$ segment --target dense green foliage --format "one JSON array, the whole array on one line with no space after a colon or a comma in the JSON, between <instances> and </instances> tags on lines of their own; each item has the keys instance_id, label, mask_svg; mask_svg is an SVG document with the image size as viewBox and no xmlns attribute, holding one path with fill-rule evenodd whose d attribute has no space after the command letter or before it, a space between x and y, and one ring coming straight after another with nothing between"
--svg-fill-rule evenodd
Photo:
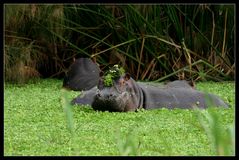
<instances>
[{"instance_id":1,"label":"dense green foliage","mask_svg":"<svg viewBox=\"0 0 239 160\"><path fill-rule=\"evenodd\" d=\"M118 155L193 155L220 155L227 154L231 155L235 152L227 138L227 128L232 127L235 117L234 113L235 99L235 83L231 82L215 83L209 82L197 83L197 89L210 92L219 95L223 99L230 104L231 108L227 109L218 108L212 109L219 118L215 121L208 119L206 115L211 113L210 109L204 110L188 110L178 109L170 110L166 109L150 110L140 110L137 112L122 113L98 112L87 106L75 106L72 108L68 103L71 99L77 96L80 92L61 90L62 81L49 79L47 80L40 80L35 83L31 83L27 85L13 85L5 82L4 91L4 155L42 155ZM210 128L214 126L210 124L216 122L216 135L214 132L210 133ZM222 152L222 144L228 148L230 152ZM221 136L226 140L226 144L221 143ZM209 135L218 136L220 139L215 139ZM219 153L216 146L219 146L220 152ZM209 130L205 129L209 126Z\"/></svg>"},{"instance_id":2,"label":"dense green foliage","mask_svg":"<svg viewBox=\"0 0 239 160\"><path fill-rule=\"evenodd\" d=\"M101 69L105 69L109 65L120 64L138 80L159 80L159 78L205 80L233 80L235 69L234 53L235 43L234 39L235 27L235 6L222 4L174 5L137 5L133 4L125 5L87 5L83 4L65 5L61 4L55 5L42 5L38 4L24 5L13 5L9 4L4 6L5 19L4 30L5 41L4 50L4 58L5 80L13 82L18 82L23 83L33 77L38 77L41 75L45 77L59 77L64 75L72 61L73 58L84 57L90 57L100 64Z\"/></svg>"},{"instance_id":3,"label":"dense green foliage","mask_svg":"<svg viewBox=\"0 0 239 160\"><path fill-rule=\"evenodd\" d=\"M117 79L118 78L124 74L125 72L125 70L121 67L117 66L119 65L115 65L112 67L107 71L106 72L104 75L104 85L107 86L112 86L113 84L113 80Z\"/></svg>"}]
</instances>

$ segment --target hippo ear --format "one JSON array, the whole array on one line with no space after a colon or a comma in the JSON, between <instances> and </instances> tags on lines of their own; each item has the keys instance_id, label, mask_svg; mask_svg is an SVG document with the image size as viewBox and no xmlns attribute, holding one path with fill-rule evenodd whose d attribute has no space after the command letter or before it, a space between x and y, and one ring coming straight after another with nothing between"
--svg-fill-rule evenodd
<instances>
[{"instance_id":1,"label":"hippo ear","mask_svg":"<svg viewBox=\"0 0 239 160\"><path fill-rule=\"evenodd\" d=\"M188 83L193 89L197 88L194 86L196 86L194 81L193 80L189 80L191 81L188 81Z\"/></svg>"},{"instance_id":2,"label":"hippo ear","mask_svg":"<svg viewBox=\"0 0 239 160\"><path fill-rule=\"evenodd\" d=\"M102 89L104 86L104 81L102 77L99 78L98 87L97 85L98 89Z\"/></svg>"},{"instance_id":3,"label":"hippo ear","mask_svg":"<svg viewBox=\"0 0 239 160\"><path fill-rule=\"evenodd\" d=\"M130 79L131 77L129 73L125 73L124 78L126 81Z\"/></svg>"},{"instance_id":4,"label":"hippo ear","mask_svg":"<svg viewBox=\"0 0 239 160\"><path fill-rule=\"evenodd\" d=\"M100 71L99 76L102 77L104 76L104 72L102 71Z\"/></svg>"}]
</instances>

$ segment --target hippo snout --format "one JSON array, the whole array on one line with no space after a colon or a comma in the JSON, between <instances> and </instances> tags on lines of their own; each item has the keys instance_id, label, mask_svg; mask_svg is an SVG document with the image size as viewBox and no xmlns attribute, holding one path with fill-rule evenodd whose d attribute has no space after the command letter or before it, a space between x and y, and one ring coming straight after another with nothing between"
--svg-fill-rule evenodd
<instances>
[{"instance_id":1,"label":"hippo snout","mask_svg":"<svg viewBox=\"0 0 239 160\"><path fill-rule=\"evenodd\" d=\"M113 93L102 92L98 92L96 95L97 98L102 99L108 100L111 99L116 99L117 95Z\"/></svg>"},{"instance_id":2,"label":"hippo snout","mask_svg":"<svg viewBox=\"0 0 239 160\"><path fill-rule=\"evenodd\" d=\"M93 109L97 110L106 111L104 110L113 111L123 112L128 103L129 98L129 94L126 92L119 93L117 92L109 92L109 90L105 91L106 90L99 90L96 95L95 99L92 105Z\"/></svg>"}]
</instances>

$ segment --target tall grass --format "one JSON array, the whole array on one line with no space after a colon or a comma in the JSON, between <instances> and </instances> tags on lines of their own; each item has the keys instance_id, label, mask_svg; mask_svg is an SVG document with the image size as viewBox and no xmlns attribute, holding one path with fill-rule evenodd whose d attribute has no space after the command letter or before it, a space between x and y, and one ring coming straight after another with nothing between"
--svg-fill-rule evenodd
<instances>
[{"instance_id":1,"label":"tall grass","mask_svg":"<svg viewBox=\"0 0 239 160\"><path fill-rule=\"evenodd\" d=\"M235 9L235 5L211 5L207 4L201 5L137 5L133 4L125 5L87 5L83 4L67 5L60 4L56 5L38 5L34 4L30 5L12 5L8 4L4 6L5 16L4 31L5 41L4 56L5 76L12 77L10 66L8 62L10 60L15 64L20 59L24 66L30 67L39 72L45 77L62 77L71 63L73 58L84 57L89 57L98 62L103 70L116 63L122 64L126 70L132 74L136 80L157 80L172 73L176 73L170 78L175 79L188 79L201 80L215 78L211 80L233 80L235 69L234 55ZM32 58L26 58L24 50L13 52L16 45L20 50L30 46L30 50L28 54ZM206 62L192 66L192 64L200 60ZM181 69L189 65L188 72ZM34 61L34 66L25 61ZM215 69L211 70L206 63L211 65ZM223 73L223 76L219 75L217 70ZM201 73L204 73L209 76L203 77ZM6 80L12 80L12 78L7 78Z\"/></svg>"},{"instance_id":2,"label":"tall grass","mask_svg":"<svg viewBox=\"0 0 239 160\"><path fill-rule=\"evenodd\" d=\"M134 130L128 132L127 134L123 136L123 134L120 134L119 128L117 132L118 133L115 133L117 145L118 151L120 156L136 156L140 155L139 151L140 143L139 138L137 136L137 132L136 134Z\"/></svg>"},{"instance_id":3,"label":"tall grass","mask_svg":"<svg viewBox=\"0 0 239 160\"><path fill-rule=\"evenodd\" d=\"M212 145L211 147L215 155L223 156L234 155L235 155L235 123L232 124L226 127L226 128L221 124L219 115L218 114L213 108L210 108L204 112L196 110L195 113L197 114L194 114L198 117L199 121L205 132L206 133L209 140Z\"/></svg>"}]
</instances>

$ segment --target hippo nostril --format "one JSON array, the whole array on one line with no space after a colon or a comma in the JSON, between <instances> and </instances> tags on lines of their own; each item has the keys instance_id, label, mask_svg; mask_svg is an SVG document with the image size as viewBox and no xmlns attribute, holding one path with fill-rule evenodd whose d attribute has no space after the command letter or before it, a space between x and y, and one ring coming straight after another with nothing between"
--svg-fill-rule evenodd
<instances>
[{"instance_id":1,"label":"hippo nostril","mask_svg":"<svg viewBox=\"0 0 239 160\"><path fill-rule=\"evenodd\" d=\"M103 96L99 93L97 93L98 98L99 97L101 97Z\"/></svg>"},{"instance_id":2,"label":"hippo nostril","mask_svg":"<svg viewBox=\"0 0 239 160\"><path fill-rule=\"evenodd\" d=\"M114 95L111 93L104 96L108 99L109 99L113 97Z\"/></svg>"}]
</instances>

